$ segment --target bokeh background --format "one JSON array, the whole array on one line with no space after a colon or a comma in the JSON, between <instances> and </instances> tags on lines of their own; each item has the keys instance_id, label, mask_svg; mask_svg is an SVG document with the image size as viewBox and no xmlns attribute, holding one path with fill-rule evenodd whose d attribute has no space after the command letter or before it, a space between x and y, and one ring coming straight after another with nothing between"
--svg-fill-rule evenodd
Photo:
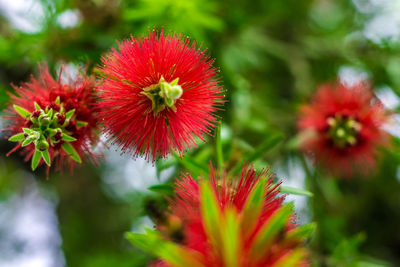
<instances>
[{"instance_id":1,"label":"bokeh background","mask_svg":"<svg viewBox=\"0 0 400 267\"><path fill-rule=\"evenodd\" d=\"M389 110L398 111L400 107L400 0L394 0L168 0L0 0L0 110L4 109L13 90L9 83L17 84L28 80L31 73L36 74L38 62L47 62L53 74L64 64L70 73L76 73L79 67L88 66L88 73L98 64L102 55L124 38L145 34L152 28L187 35L216 59L215 65L219 67L228 102L220 115L223 121L221 137L226 168L234 172L245 161L253 163L256 168L270 167L285 185L314 192L314 197L288 195L288 201L294 201L300 224L315 220L319 226L309 245L313 266L400 266L400 141L397 115L386 129L394 135L392 149L384 152L377 171L369 176L343 180L316 169L297 149L296 122L299 105L308 101L319 84L339 79L350 84L362 80L371 80L378 96ZM166 210L164 195L171 195L171 178L188 169L194 175L206 174L209 161L216 163L214 138L210 137L208 142L181 159L172 157L154 164L120 153L115 146L105 152L106 161L99 166L87 165L75 169L74 173L52 173L47 181L43 167L32 173L18 153L4 157L14 144L0 138L0 267L74 267L145 266L152 257L134 247L122 237L125 231L140 231L153 225L154 210Z\"/></svg>"}]
</instances>

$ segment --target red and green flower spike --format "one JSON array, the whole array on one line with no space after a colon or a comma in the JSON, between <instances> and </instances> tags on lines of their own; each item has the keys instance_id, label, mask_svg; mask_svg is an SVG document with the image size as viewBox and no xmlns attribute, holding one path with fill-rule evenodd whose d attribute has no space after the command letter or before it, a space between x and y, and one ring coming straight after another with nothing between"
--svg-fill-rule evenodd
<instances>
[{"instance_id":1,"label":"red and green flower spike","mask_svg":"<svg viewBox=\"0 0 400 267\"><path fill-rule=\"evenodd\" d=\"M60 99L58 96L54 104L59 105L59 110L57 111L47 106L44 110L35 101L35 110L31 112L17 105L13 105L15 111L22 117L29 121L28 122L29 128L22 128L23 132L11 136L8 140L14 142L20 142L22 147L29 146L32 142L35 146L35 150L31 160L31 164L32 170L35 170L39 164L41 157L49 167L51 164L51 160L49 152L49 147L53 147L57 144L60 143L63 150L76 162L81 163L81 158L70 142L77 141L66 128L73 120L78 127L84 126L88 123L81 121L76 121L74 117L75 109L66 111L62 104L60 104Z\"/></svg>"},{"instance_id":2,"label":"red and green flower spike","mask_svg":"<svg viewBox=\"0 0 400 267\"><path fill-rule=\"evenodd\" d=\"M268 173L264 171L258 174L251 168L244 168L238 180L236 176L228 180L225 176L219 178L216 170L210 170L210 178L196 181L188 175L177 181L175 190L176 196L171 200L169 216L175 216L180 222L183 239L175 242L165 229L164 225L157 225L158 230L147 230L145 234L128 233L127 238L134 244L144 250L161 258L149 266L156 267L179 267L196 266L211 267L218 266L241 267L259 267L263 266L282 267L302 267L309 266L309 255L304 243L312 233L315 227L313 223L299 227L294 223L295 217L292 203L287 204L283 203L284 196L279 196L279 185L275 184Z\"/></svg>"}]
</instances>

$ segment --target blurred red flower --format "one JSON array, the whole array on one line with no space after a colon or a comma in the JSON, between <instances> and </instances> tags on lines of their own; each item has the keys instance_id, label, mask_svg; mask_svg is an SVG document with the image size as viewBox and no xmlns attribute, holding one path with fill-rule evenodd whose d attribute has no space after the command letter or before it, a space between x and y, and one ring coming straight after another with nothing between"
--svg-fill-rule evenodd
<instances>
[{"instance_id":1,"label":"blurred red flower","mask_svg":"<svg viewBox=\"0 0 400 267\"><path fill-rule=\"evenodd\" d=\"M195 48L195 43L190 44L189 38L184 38L170 34L166 35L152 31L147 37L126 40L119 44L119 50L112 50L109 54L102 58L103 65L99 68L102 78L101 84L97 89L99 96L99 113L106 132L113 142L119 144L124 152L131 152L136 156L144 154L147 159L151 156L153 161L159 157L163 157L175 150L179 155L187 149L196 146L196 136L204 141L203 134L210 134L216 123L216 117L215 113L224 102L222 95L223 91L216 77L218 70L212 66L213 61L200 50Z\"/></svg>"},{"instance_id":2,"label":"blurred red flower","mask_svg":"<svg viewBox=\"0 0 400 267\"><path fill-rule=\"evenodd\" d=\"M55 162L59 171L67 160L72 170L74 160L80 163L85 151L90 159L97 163L92 147L98 141L97 130L97 121L93 104L94 79L78 74L75 79L69 78L69 82L64 84L61 80L61 71L58 80L52 78L46 65L41 65L38 80L31 76L31 81L24 83L19 87L13 86L17 95L11 95L11 104L7 110L8 126L3 130L7 132L10 141L18 142L17 146L6 155L8 155L21 147L26 161L32 160L32 169L45 162L48 166L47 173L51 164Z\"/></svg>"},{"instance_id":3,"label":"blurred red flower","mask_svg":"<svg viewBox=\"0 0 400 267\"><path fill-rule=\"evenodd\" d=\"M170 201L171 206L170 219L166 224L157 227L163 237L157 236L154 232L148 231L146 235L136 234L131 234L127 237L135 244L157 255L161 259L152 263L152 266L220 266L255 267L266 266L308 266L308 254L303 245L304 241L312 231L313 224L298 227L294 223L293 204L283 204L284 196L278 196L279 190L279 184L275 184L266 170L258 174L253 168L244 167L239 178L235 177L223 177L219 179L216 171L211 169L209 179L197 182L189 175L183 175L182 179L177 181L175 189L176 197ZM180 243L176 241L176 236L183 236ZM176 234L180 227L182 235ZM157 246L157 251L151 250L153 246Z\"/></svg>"},{"instance_id":4,"label":"blurred red flower","mask_svg":"<svg viewBox=\"0 0 400 267\"><path fill-rule=\"evenodd\" d=\"M377 99L369 88L368 84L361 82L352 86L337 82L339 83L331 85L324 85L318 90L313 99L311 104L302 106L301 109L301 116L298 123L301 133L301 148L305 151L313 154L316 161L335 174L349 176L355 173L367 172L374 169L376 163L377 149L381 146L387 144L389 136L381 127L387 122L389 117L380 101Z\"/></svg>"}]
</instances>

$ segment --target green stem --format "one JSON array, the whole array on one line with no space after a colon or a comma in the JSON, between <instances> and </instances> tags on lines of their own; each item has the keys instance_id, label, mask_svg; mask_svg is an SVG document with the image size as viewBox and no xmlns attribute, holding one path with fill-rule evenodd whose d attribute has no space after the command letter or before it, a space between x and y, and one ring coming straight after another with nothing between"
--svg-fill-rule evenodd
<instances>
[{"instance_id":1,"label":"green stem","mask_svg":"<svg viewBox=\"0 0 400 267\"><path fill-rule=\"evenodd\" d=\"M220 174L222 172L224 165L223 151L221 137L221 123L219 123L219 124L216 131L216 139L215 143L216 147L216 152L218 168L220 170Z\"/></svg>"}]
</instances>

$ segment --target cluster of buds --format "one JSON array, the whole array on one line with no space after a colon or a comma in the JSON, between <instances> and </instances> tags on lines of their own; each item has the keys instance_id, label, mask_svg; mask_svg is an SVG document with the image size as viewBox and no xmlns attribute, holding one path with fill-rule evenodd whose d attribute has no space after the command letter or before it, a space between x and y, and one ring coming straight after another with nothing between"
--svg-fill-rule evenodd
<instances>
[{"instance_id":1,"label":"cluster of buds","mask_svg":"<svg viewBox=\"0 0 400 267\"><path fill-rule=\"evenodd\" d=\"M175 102L181 97L183 92L182 87L178 84L179 78L177 78L170 83L169 83L161 76L159 83L155 84L143 89L142 94L148 97L152 102L152 110L155 116L161 111L168 107L175 111L176 111Z\"/></svg>"},{"instance_id":2,"label":"cluster of buds","mask_svg":"<svg viewBox=\"0 0 400 267\"><path fill-rule=\"evenodd\" d=\"M76 162L81 163L81 157L70 143L78 140L72 136L74 134L73 129L77 127L87 126L87 123L83 121L75 121L74 118L75 109L73 109L66 111L62 104L60 106L60 98L57 96L55 103L43 109L35 102L35 110L31 112L17 105L13 105L16 112L22 117L27 120L25 124L28 127L22 128L23 132L14 135L9 138L9 141L17 142L21 142L21 146L24 147L34 143L35 149L31 163L32 170L35 170L39 164L41 157L44 161L49 167L51 164L51 160L49 150L50 147L54 148L59 146Z\"/></svg>"}]
</instances>

